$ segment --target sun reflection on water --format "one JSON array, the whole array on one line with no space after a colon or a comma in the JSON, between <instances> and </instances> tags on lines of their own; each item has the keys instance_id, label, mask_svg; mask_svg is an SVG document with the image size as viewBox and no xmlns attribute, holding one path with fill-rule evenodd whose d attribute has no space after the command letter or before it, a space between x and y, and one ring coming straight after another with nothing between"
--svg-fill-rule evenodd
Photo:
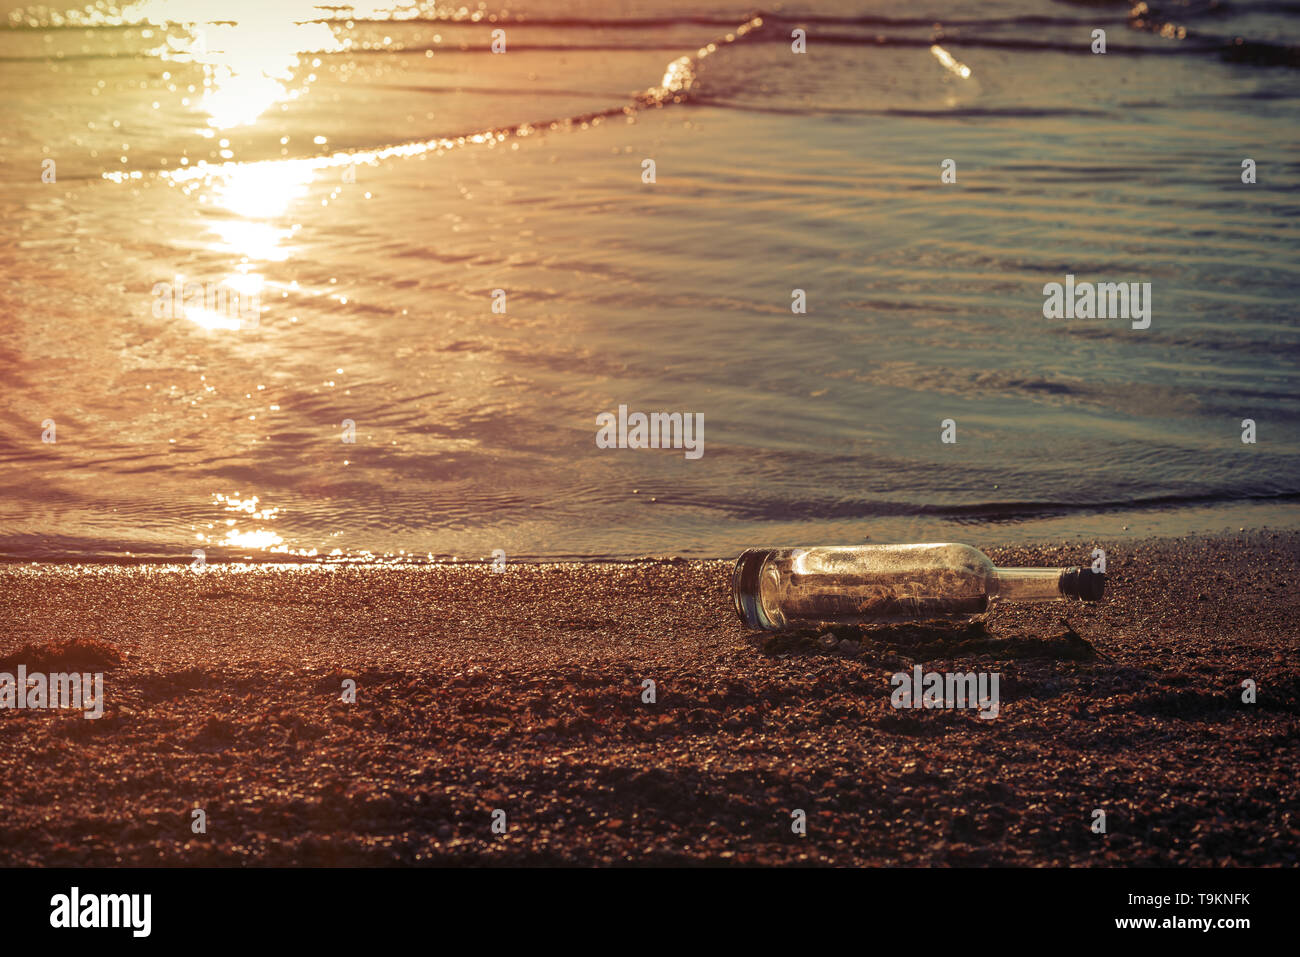
<instances>
[{"instance_id":1,"label":"sun reflection on water","mask_svg":"<svg viewBox=\"0 0 1300 957\"><path fill-rule=\"evenodd\" d=\"M285 261L289 252L279 244L292 234L292 230L275 227L269 224L241 221L217 221L209 224L209 228L220 237L220 244L213 247L253 259L271 262Z\"/></svg>"},{"instance_id":2,"label":"sun reflection on water","mask_svg":"<svg viewBox=\"0 0 1300 957\"><path fill-rule=\"evenodd\" d=\"M210 128L218 130L253 124L276 102L298 96L300 90L291 88L304 53L334 53L347 49L327 23L315 22L323 11L311 0L145 0L123 6L122 19L127 22L144 22L171 29L162 44L151 52L162 60L200 65L204 72L201 106Z\"/></svg>"},{"instance_id":3,"label":"sun reflection on water","mask_svg":"<svg viewBox=\"0 0 1300 957\"><path fill-rule=\"evenodd\" d=\"M277 554L293 555L301 557L315 557L319 552L315 549L296 549L284 544L284 538L272 528L262 527L240 528L239 523L244 515L258 523L268 523L278 517L282 509L262 505L258 495L242 497L238 494L213 493L212 500L213 505L221 505L226 513L235 513L239 517L225 518L219 522L209 522L206 526L210 533L196 532L196 540L219 547L246 548ZM218 523L226 527L224 533L218 532Z\"/></svg>"},{"instance_id":4,"label":"sun reflection on water","mask_svg":"<svg viewBox=\"0 0 1300 957\"><path fill-rule=\"evenodd\" d=\"M313 171L309 164L286 162L263 162L228 166L223 169L224 175L213 180L212 201L237 215L248 218L269 219L283 214L294 200L304 195L311 180Z\"/></svg>"}]
</instances>

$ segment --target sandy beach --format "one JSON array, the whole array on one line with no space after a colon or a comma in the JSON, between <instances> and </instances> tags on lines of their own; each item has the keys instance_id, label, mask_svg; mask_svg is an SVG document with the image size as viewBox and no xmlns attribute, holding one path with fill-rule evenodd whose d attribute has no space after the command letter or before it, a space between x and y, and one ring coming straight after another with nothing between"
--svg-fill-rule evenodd
<instances>
[{"instance_id":1,"label":"sandy beach","mask_svg":"<svg viewBox=\"0 0 1300 957\"><path fill-rule=\"evenodd\" d=\"M1071 565L1096 544L1108 549L1110 596L1103 604L1002 607L981 626L893 628L854 635L757 636L744 631L730 606L728 562L669 560L624 563L512 565L499 575L486 565L183 568L10 566L0 569L0 670L104 670L104 717L16 708L0 711L0 862L7 865L804 864L857 865L1296 865L1300 831L1295 792L1300 685L1297 568L1300 534L1265 530L1224 537L1001 548L978 542L999 565ZM888 676L914 667L1000 673L1001 711L993 721L969 711L894 710ZM792 810L806 811L807 836L792 833ZM1257 703L1241 702L1243 680L1257 682ZM193 808L205 811L207 833L192 832ZM1106 834L1092 833L1095 809L1106 811ZM492 833L493 811L505 811L506 834ZM345 679L356 681L356 703L341 701ZM71 639L85 640L61 659L50 654ZM655 681L655 703L642 701L645 680Z\"/></svg>"}]
</instances>

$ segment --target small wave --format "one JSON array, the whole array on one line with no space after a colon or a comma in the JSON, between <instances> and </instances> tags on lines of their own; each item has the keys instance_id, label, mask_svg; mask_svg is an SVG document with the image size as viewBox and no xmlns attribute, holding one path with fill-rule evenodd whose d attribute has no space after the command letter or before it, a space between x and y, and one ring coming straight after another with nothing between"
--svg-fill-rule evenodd
<instances>
[{"instance_id":1,"label":"small wave","mask_svg":"<svg viewBox=\"0 0 1300 957\"><path fill-rule=\"evenodd\" d=\"M973 118L1004 118L1027 119L1107 116L1110 110L1071 107L1003 107L987 107L949 106L933 109L894 107L882 108L848 107L823 105L809 106L784 106L764 103L744 102L730 98L697 93L691 96L693 105L710 106L747 112L806 117L812 115L889 116L947 120L965 120Z\"/></svg>"},{"instance_id":2,"label":"small wave","mask_svg":"<svg viewBox=\"0 0 1300 957\"><path fill-rule=\"evenodd\" d=\"M809 521L864 520L886 518L923 518L944 519L960 522L1015 522L1073 514L1125 513L1153 509L1170 509L1230 505L1235 504L1300 502L1300 490L1235 494L1168 494L1126 499L1099 499L1095 501L1020 501L941 505L873 501L860 503L844 502L717 502L715 506L745 521Z\"/></svg>"},{"instance_id":3,"label":"small wave","mask_svg":"<svg viewBox=\"0 0 1300 957\"><path fill-rule=\"evenodd\" d=\"M289 164L301 164L312 171L361 164L374 165L385 160L446 151L469 145L484 145L492 142L503 143L510 139L598 122L612 116L633 114L639 111L684 102L695 83L698 64L721 49L742 40L763 26L762 17L756 17L702 46L695 54L679 57L668 63L660 83L634 95L626 105L540 122L529 122L469 133L389 145L377 148L340 151L324 156L215 164L202 161L192 166L174 168L147 175L176 183L219 177L252 167L284 169ZM147 174L137 171L104 171L102 178L115 182L144 179Z\"/></svg>"},{"instance_id":4,"label":"small wave","mask_svg":"<svg viewBox=\"0 0 1300 957\"><path fill-rule=\"evenodd\" d=\"M753 30L756 42L788 44L791 27L818 27L813 42L825 46L917 48L940 41L949 46L1092 56L1090 45L1075 38L1079 30L1101 26L1127 30L1151 43L1125 43L1112 36L1107 47L1111 55L1138 56L1218 55L1227 62L1260 66L1300 67L1300 45L1283 41L1204 32L1193 25L1202 20L1220 22L1228 16L1269 14L1284 17L1300 13L1298 4L1270 3L1243 8L1218 2L1183 3L1166 13L1158 4L1121 2L1111 11L1080 16L1049 14L977 17L797 14L785 12L754 14L739 30ZM631 31L651 34L641 43L512 40L511 49L522 52L605 51L662 49L677 40L654 39L656 31L662 34L692 26L725 27L736 22L724 14L697 13L636 17L580 16L533 16L506 11L492 15L464 10L396 12L389 16L357 15L345 7L326 10L304 1L301 10L277 15L282 24L322 24L335 29L391 31L394 39L376 47L348 46L347 54L407 52L424 53L429 47L420 43L404 44L395 30L429 28L517 28L579 33L598 31ZM119 11L96 8L60 13L41 6L17 10L0 27L0 32L79 31L116 31L153 28L241 25L214 2L210 15L199 10L169 15L166 4L129 5ZM437 45L439 53L476 53L489 51L489 43L477 38L473 45ZM120 52L61 55L68 59L119 58L133 54ZM28 57L6 56L4 60L44 59L44 53ZM1056 37L1034 36L1045 31L1054 32ZM1011 28L1016 35L997 35Z\"/></svg>"}]
</instances>

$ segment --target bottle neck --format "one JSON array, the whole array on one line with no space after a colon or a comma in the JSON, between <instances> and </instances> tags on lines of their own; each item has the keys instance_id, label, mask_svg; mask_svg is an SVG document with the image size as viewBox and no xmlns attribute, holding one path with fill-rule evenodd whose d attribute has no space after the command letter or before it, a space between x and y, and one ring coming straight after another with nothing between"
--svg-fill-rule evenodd
<instances>
[{"instance_id":1,"label":"bottle neck","mask_svg":"<svg viewBox=\"0 0 1300 957\"><path fill-rule=\"evenodd\" d=\"M1066 597L1061 588L1062 575L1067 569L1057 568L995 568L995 590L989 597L996 597L999 601L1038 602L1062 600Z\"/></svg>"}]
</instances>

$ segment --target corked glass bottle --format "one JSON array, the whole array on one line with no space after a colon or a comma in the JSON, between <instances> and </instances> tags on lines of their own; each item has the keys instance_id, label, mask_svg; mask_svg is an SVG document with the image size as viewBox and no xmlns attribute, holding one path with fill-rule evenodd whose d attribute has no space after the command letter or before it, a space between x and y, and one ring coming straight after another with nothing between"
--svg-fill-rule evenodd
<instances>
[{"instance_id":1,"label":"corked glass bottle","mask_svg":"<svg viewBox=\"0 0 1300 957\"><path fill-rule=\"evenodd\" d=\"M998 601L1035 602L1071 600L1097 601L1103 595L1105 575L1087 568L997 568L982 552L965 544L933 544L749 549L739 557L733 575L733 596L739 617L751 629L773 631L839 625L875 624L938 619L955 620L969 619L989 611Z\"/></svg>"}]
</instances>

